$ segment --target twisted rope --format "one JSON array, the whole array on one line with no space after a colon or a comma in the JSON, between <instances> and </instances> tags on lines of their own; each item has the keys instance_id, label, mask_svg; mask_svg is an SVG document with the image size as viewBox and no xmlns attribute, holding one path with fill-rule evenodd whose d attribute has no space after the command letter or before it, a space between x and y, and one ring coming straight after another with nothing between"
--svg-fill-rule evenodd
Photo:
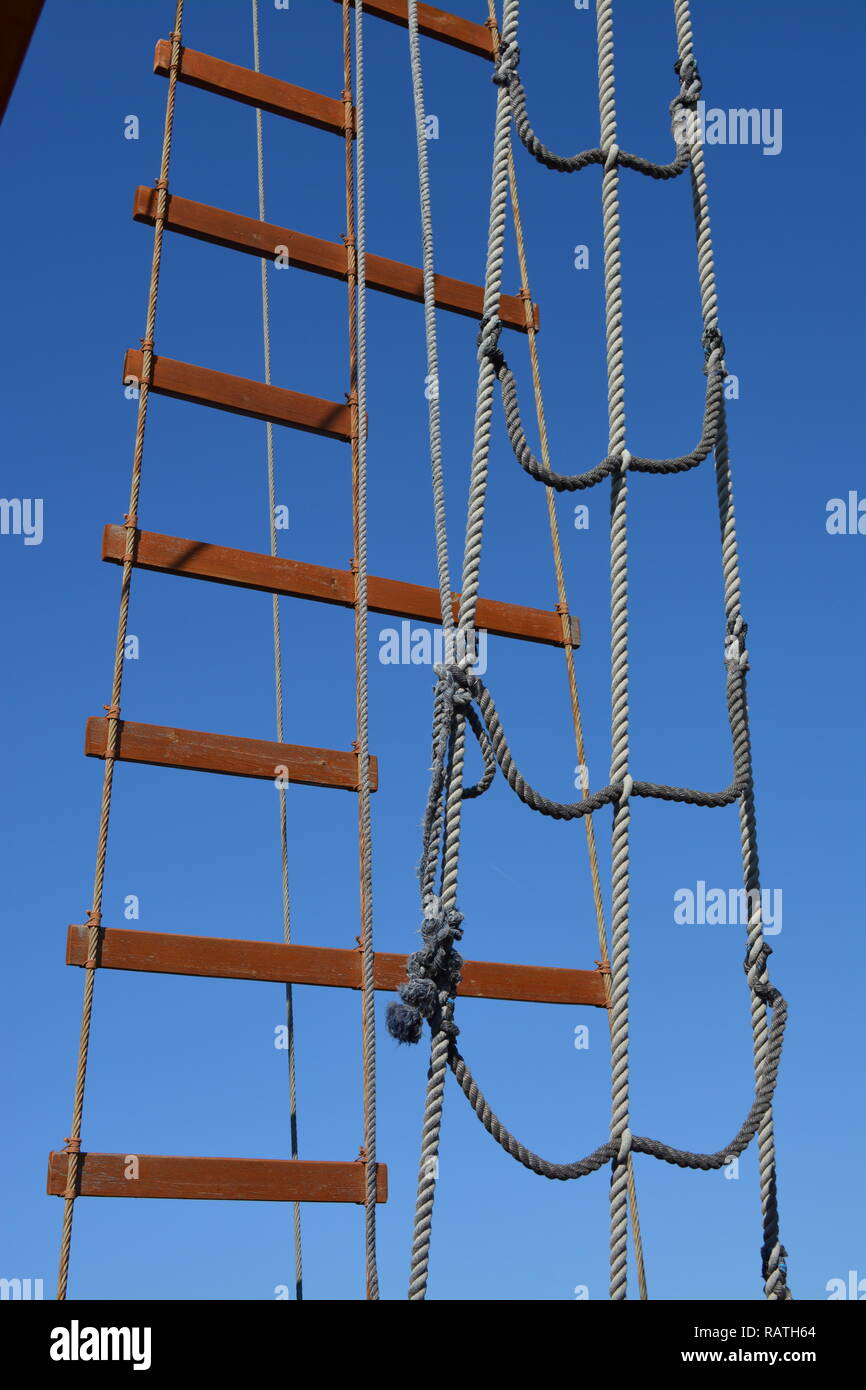
<instances>
[{"instance_id":1,"label":"twisted rope","mask_svg":"<svg viewBox=\"0 0 866 1390\"><path fill-rule=\"evenodd\" d=\"M692 52L688 0L676 0L681 94L673 105L678 119L678 173L691 163L703 315L707 386L702 439L692 454L669 460L640 459L626 449L618 169L649 163L622 156L617 146L612 0L598 0L597 15L601 148L602 178L609 427L608 457L589 475L552 475L531 456L520 422L514 384L498 346L504 192L510 142L503 162L499 143L504 92L510 101L516 80L518 0L505 0L503 34L493 80L499 87L484 309L478 340L480 366L459 632L472 631L483 528L493 381L500 378L512 447L527 470L549 486L573 490L610 476L612 758L609 786L572 804L553 802L528 785L515 766L490 694L463 658L440 667L434 707L433 778L425 816L421 879L425 903L424 948L413 956L392 1029L404 1041L417 1041L424 1016L430 1020L432 1043L410 1295L422 1299L426 1290L433 1184L430 1167L437 1155L445 1064L450 1065L481 1122L513 1157L544 1176L560 1179L581 1177L611 1161L611 1299L627 1297L627 1248L631 1153L642 1152L684 1168L718 1169L759 1135L764 1241L762 1256L767 1297L787 1298L785 1252L779 1241L771 1112L788 1007L769 979L766 967L770 951L762 935L745 675L748 663L739 597L739 577L723 402L724 346L718 325L703 163L692 115L701 86ZM461 797L488 786L490 753L519 797L534 809L558 819L588 818L603 805L612 804L612 951L609 1011L612 1042L612 1109L609 1141L574 1164L551 1164L524 1147L496 1118L457 1050L453 1009L461 962L452 945L462 934L462 917L455 907ZM715 808L739 801L745 884L752 904L745 967L752 1000L755 1049L755 1095L749 1114L731 1144L713 1154L696 1153L631 1133L629 1122L629 799L636 794ZM627 472L680 472L701 462L714 449L725 573L727 701L735 770L731 786L718 794L633 780L629 770L627 506ZM480 736L486 732L485 774L478 788L462 789L466 722ZM540 417L543 460L548 464L546 430ZM440 894L432 895L436 866L441 863ZM473 700L482 719L473 719ZM641 1295L646 1289L640 1262Z\"/></svg>"},{"instance_id":2,"label":"twisted rope","mask_svg":"<svg viewBox=\"0 0 866 1390\"><path fill-rule=\"evenodd\" d=\"M438 1009L431 1023L431 1055L424 1114L410 1274L409 1299L422 1301L426 1294L441 1119L449 1046L454 1035L453 1002L448 986L438 988ZM487 356L479 353L473 448L458 628L466 643L462 664L470 664L468 636L473 631L478 589L495 372ZM437 908L446 926L459 931L459 915L456 908L463 773L465 754L465 721L448 710L444 690L433 713L445 711L451 724L446 770L443 778L442 805L441 880ZM492 185L482 326L495 320L500 298L508 192L508 164L510 113L507 90L502 85L498 87L493 149ZM414 38L413 74L420 72L416 0L409 0L410 45ZM516 36L517 6L511 21L506 23L504 32L507 39ZM430 877L424 855L421 872L422 892ZM426 915L433 903L421 901ZM438 812L433 818L436 825L441 820Z\"/></svg>"},{"instance_id":3,"label":"twisted rope","mask_svg":"<svg viewBox=\"0 0 866 1390\"><path fill-rule=\"evenodd\" d=\"M299 1158L296 1054L292 984L286 983L285 994L290 1121L290 1152L293 1159ZM291 943L291 917L289 883L286 788L281 781L278 787L278 796L283 942ZM284 714L281 629L278 595L274 594L272 600L276 724L277 743L284 743ZM266 428L267 484L270 555L277 557L274 444L272 423L267 421ZM264 368L265 383L271 384L270 310L266 259L260 259ZM296 1201L293 1205L293 1231L296 1301L303 1301L301 1204ZM255 108L259 221L265 222L264 157L262 110ZM254 71L260 72L260 52L258 0L252 0L252 22Z\"/></svg>"},{"instance_id":4,"label":"twisted rope","mask_svg":"<svg viewBox=\"0 0 866 1390\"><path fill-rule=\"evenodd\" d=\"M363 1090L364 1094L365 1234L365 1275L367 1300L379 1300L376 1243L377 1163L376 1152L376 1082L372 843L369 741L367 505L367 407L366 296L366 197L363 0L355 0L355 109L353 122L351 101L352 65L348 0L343 0L344 90L348 280L351 432L352 440L356 687L359 837L359 865L361 922ZM353 124L355 149L353 170Z\"/></svg>"},{"instance_id":5,"label":"twisted rope","mask_svg":"<svg viewBox=\"0 0 866 1390\"><path fill-rule=\"evenodd\" d=\"M145 336L142 340L142 366L133 457L129 510L126 516L126 541L121 580L121 592L113 671L111 702L106 708L108 724L92 905L88 912L88 949L70 1138L66 1142L68 1161L58 1279L57 1300L64 1301L67 1293L75 1197L79 1189L81 1133L96 972L100 950L102 907L114 771L119 735L125 644L137 535L137 519L145 433L153 357L156 310L168 195L168 183L177 79L180 60L184 0L176 0L160 171L157 183L157 201Z\"/></svg>"},{"instance_id":6,"label":"twisted rope","mask_svg":"<svg viewBox=\"0 0 866 1390\"><path fill-rule=\"evenodd\" d=\"M763 936L759 867L746 684L748 658L745 646L746 625L742 613L738 547L726 425L723 401L719 433L715 448L718 507L720 520L729 674L739 685L739 696L730 722L736 751L747 773L745 790L738 806L744 883L752 909L747 929L746 969L751 995L751 1016L756 1077L766 1065L770 1043L766 962L769 951ZM759 1183L763 1227L762 1266L765 1296L772 1301L786 1301L794 1297L787 1285L787 1254L779 1238L775 1144L772 1105L768 1105L758 1132ZM708 194L702 142L691 129L691 174L700 289L705 334L721 341ZM689 0L674 0L680 71L697 81ZM724 361L718 363L719 379L725 379Z\"/></svg>"}]
</instances>

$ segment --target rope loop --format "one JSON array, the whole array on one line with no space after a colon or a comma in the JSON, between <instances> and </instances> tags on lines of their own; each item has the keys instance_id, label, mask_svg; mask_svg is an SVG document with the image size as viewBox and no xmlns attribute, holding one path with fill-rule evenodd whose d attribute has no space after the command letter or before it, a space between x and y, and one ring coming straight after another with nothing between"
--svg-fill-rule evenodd
<instances>
[{"instance_id":1,"label":"rope loop","mask_svg":"<svg viewBox=\"0 0 866 1390\"><path fill-rule=\"evenodd\" d=\"M679 76L681 84L680 92L671 104L672 112L677 106L695 109L702 91L702 84L697 63L693 57L678 59L674 65L674 71Z\"/></svg>"}]
</instances>

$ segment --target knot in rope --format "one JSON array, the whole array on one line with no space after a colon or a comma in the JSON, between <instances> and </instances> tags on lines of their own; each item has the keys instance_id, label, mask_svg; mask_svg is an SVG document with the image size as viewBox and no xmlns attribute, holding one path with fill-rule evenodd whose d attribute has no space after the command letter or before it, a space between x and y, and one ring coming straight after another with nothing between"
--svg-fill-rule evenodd
<instances>
[{"instance_id":1,"label":"knot in rope","mask_svg":"<svg viewBox=\"0 0 866 1390\"><path fill-rule=\"evenodd\" d=\"M725 646L725 663L729 674L735 675L750 669L748 654L745 643L748 623L740 616L728 622L728 633Z\"/></svg>"},{"instance_id":2,"label":"knot in rope","mask_svg":"<svg viewBox=\"0 0 866 1390\"><path fill-rule=\"evenodd\" d=\"M504 355L498 346L502 325L498 312L482 316L481 325L476 340L478 346L477 361L482 362L487 358L498 372L503 367L505 362Z\"/></svg>"},{"instance_id":3,"label":"knot in rope","mask_svg":"<svg viewBox=\"0 0 866 1390\"><path fill-rule=\"evenodd\" d=\"M702 83L695 58L691 57L685 60L678 60L674 65L674 71L679 76L681 84L680 92L671 104L672 111L677 105L695 109L702 91Z\"/></svg>"},{"instance_id":4,"label":"knot in rope","mask_svg":"<svg viewBox=\"0 0 866 1390\"><path fill-rule=\"evenodd\" d=\"M725 358L725 343L720 331L717 327L712 326L705 329L701 338L706 365L714 352L718 353L720 361Z\"/></svg>"},{"instance_id":5,"label":"knot in rope","mask_svg":"<svg viewBox=\"0 0 866 1390\"><path fill-rule=\"evenodd\" d=\"M455 908L443 909L440 899L434 894L425 906L421 934L425 945L407 959L407 981L399 987L400 1003L393 1001L388 1006L386 1017L388 1031L398 1042L417 1043L421 1037L424 1019L432 1019L440 1009L442 993L451 999L457 992L463 960L452 944L462 937L463 915ZM451 1021L446 1028L444 1019L441 1025L455 1039L459 1031Z\"/></svg>"},{"instance_id":6,"label":"knot in rope","mask_svg":"<svg viewBox=\"0 0 866 1390\"><path fill-rule=\"evenodd\" d=\"M768 981L762 983L760 977L765 973L768 959L774 950L766 941L762 941L760 947L753 957L748 951L744 961L744 968L751 991L759 997L770 1003L774 1002L779 996L778 992Z\"/></svg>"},{"instance_id":7,"label":"knot in rope","mask_svg":"<svg viewBox=\"0 0 866 1390\"><path fill-rule=\"evenodd\" d=\"M500 45L491 81L498 86L508 85L517 72L520 59L520 51L518 43L502 39Z\"/></svg>"}]
</instances>

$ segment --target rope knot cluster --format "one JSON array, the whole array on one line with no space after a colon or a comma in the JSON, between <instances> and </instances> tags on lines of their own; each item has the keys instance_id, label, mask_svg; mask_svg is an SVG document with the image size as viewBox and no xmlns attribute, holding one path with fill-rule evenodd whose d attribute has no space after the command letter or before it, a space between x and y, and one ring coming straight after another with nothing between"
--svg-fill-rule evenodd
<instances>
[{"instance_id":1,"label":"rope knot cluster","mask_svg":"<svg viewBox=\"0 0 866 1390\"><path fill-rule=\"evenodd\" d=\"M421 932L424 946L409 957L407 963L407 981L399 987L400 1003L393 1001L388 1006L386 1017L388 1032L399 1042L416 1044L421 1038L424 1019L433 1020L440 1011L444 996L451 999L456 994L463 962L453 943L461 938L463 915L455 908L444 909L438 897L433 895L425 906ZM449 1035L455 1039L459 1031L454 1023L449 1021Z\"/></svg>"}]
</instances>

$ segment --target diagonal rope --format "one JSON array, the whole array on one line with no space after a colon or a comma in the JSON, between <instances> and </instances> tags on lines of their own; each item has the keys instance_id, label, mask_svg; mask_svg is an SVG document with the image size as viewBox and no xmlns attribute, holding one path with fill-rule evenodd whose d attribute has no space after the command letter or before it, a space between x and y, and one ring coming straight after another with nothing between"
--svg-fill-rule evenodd
<instances>
[{"instance_id":1,"label":"diagonal rope","mask_svg":"<svg viewBox=\"0 0 866 1390\"><path fill-rule=\"evenodd\" d=\"M88 949L70 1138L65 1142L68 1159L57 1295L59 1302L67 1297L74 1205L79 1186L81 1134L96 973L100 949L102 908L114 772L119 736L125 643L137 536L137 515L140 491L144 442L153 358L155 323L163 241L168 199L168 182L178 70L180 63L184 0L176 1L160 171L156 186L158 190L145 336L142 340L142 365L132 469L129 510L126 516L126 541L121 580L121 593L113 671L111 704L106 706L107 736L92 905L88 913Z\"/></svg>"},{"instance_id":2,"label":"diagonal rope","mask_svg":"<svg viewBox=\"0 0 866 1390\"><path fill-rule=\"evenodd\" d=\"M290 1116L290 1152L293 1159L299 1158L297 1100L296 1051L292 984L287 982L285 988ZM289 885L286 786L281 778L278 782L283 941L288 945L291 941L291 919ZM278 596L274 593L272 600L276 722L277 742L284 743L284 716L281 627ZM270 555L277 556L274 444L272 422L266 424L267 483ZM271 380L270 310L266 258L260 258L264 367L264 380L270 386ZM301 1222L301 1204L296 1201L293 1205L293 1228L296 1301L303 1301L303 1286ZM265 222L264 161L262 111L256 107L257 168L259 220ZM252 29L255 72L260 72L260 52L258 0L252 0Z\"/></svg>"},{"instance_id":3,"label":"diagonal rope","mask_svg":"<svg viewBox=\"0 0 866 1390\"><path fill-rule=\"evenodd\" d=\"M547 487L545 493L557 590L557 606L561 620L566 669L581 786L585 798L589 795L589 779L582 718L577 682L559 526L554 493ZM549 444L542 388L536 329L513 151L509 148L508 161L512 212L525 313L537 421L541 446L542 465L547 472L551 471ZM593 815L583 817L585 829L598 940L611 1038L613 1034L610 1011L611 993L608 941ZM641 1300L648 1299L645 1263L632 1158L630 1152L627 1158L627 1176L629 1207ZM488 0L489 20L496 59L499 52L499 36L495 0Z\"/></svg>"},{"instance_id":4,"label":"diagonal rope","mask_svg":"<svg viewBox=\"0 0 866 1390\"><path fill-rule=\"evenodd\" d=\"M355 639L360 887L362 982L362 1039L364 1114L365 1214L365 1275L367 1300L379 1300L376 1246L377 1161L376 1157L376 1075L371 798L369 758L367 496L366 234L365 89L362 0L355 0L355 116L352 111L352 62L348 0L343 0L344 113L346 186L350 384L355 602Z\"/></svg>"}]
</instances>

